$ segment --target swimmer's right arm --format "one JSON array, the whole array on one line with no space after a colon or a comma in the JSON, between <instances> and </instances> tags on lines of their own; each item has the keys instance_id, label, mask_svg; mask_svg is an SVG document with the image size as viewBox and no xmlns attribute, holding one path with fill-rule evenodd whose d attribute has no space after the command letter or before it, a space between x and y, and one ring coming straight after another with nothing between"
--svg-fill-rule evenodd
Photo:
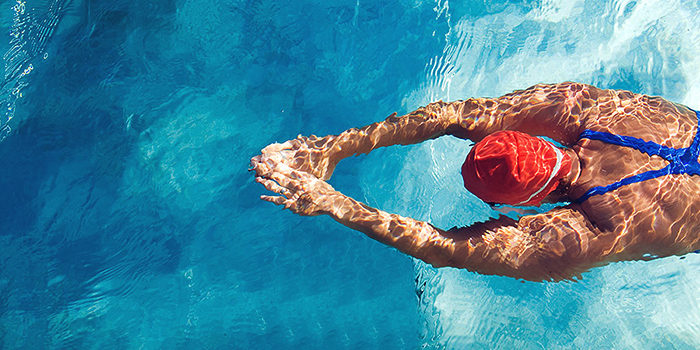
<instances>
[{"instance_id":1,"label":"swimmer's right arm","mask_svg":"<svg viewBox=\"0 0 700 350\"><path fill-rule=\"evenodd\" d=\"M534 281L570 279L593 267L602 265L613 259L610 253L615 242L615 235L599 231L578 211L568 208L559 208L546 213L524 217L518 222L506 217L462 228L457 228L445 231L435 227L429 223L385 212L357 201L335 190L326 182L306 173L297 171L279 164L274 171L256 180L280 196L262 196L262 199L281 205L299 215L328 215L341 224L364 233L369 237L437 267L455 267L486 274L502 275Z\"/></svg>"},{"instance_id":2,"label":"swimmer's right arm","mask_svg":"<svg viewBox=\"0 0 700 350\"><path fill-rule=\"evenodd\" d=\"M394 145L409 145L446 135L470 139L477 142L491 133L502 130L514 130L540 136L547 136L565 145L574 145L589 118L598 116L597 100L599 96L607 96L607 92L585 84L567 82L549 85L541 84L497 98L476 98L448 103L440 101L429 104L403 116L391 115L386 120L363 127L346 130L338 135L299 137L281 144L273 144L265 148L259 158L279 157L274 162L284 161L292 168L310 173L322 179L328 179L339 161L350 156L368 153L377 148Z\"/></svg>"}]
</instances>

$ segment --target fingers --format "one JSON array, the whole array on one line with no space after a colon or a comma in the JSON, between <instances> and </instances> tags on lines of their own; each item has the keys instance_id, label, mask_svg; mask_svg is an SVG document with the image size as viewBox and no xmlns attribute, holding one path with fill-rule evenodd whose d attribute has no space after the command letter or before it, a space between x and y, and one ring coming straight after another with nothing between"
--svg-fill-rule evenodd
<instances>
[{"instance_id":1,"label":"fingers","mask_svg":"<svg viewBox=\"0 0 700 350\"><path fill-rule=\"evenodd\" d=\"M284 144L274 143L263 148L261 152L262 154L279 152L281 150L285 148Z\"/></svg>"},{"instance_id":2,"label":"fingers","mask_svg":"<svg viewBox=\"0 0 700 350\"><path fill-rule=\"evenodd\" d=\"M256 177L255 181L261 184L267 189L273 192L284 195L285 197L289 198L291 194L291 191L284 187L279 185L278 183L272 180L263 178L261 177Z\"/></svg>"},{"instance_id":3,"label":"fingers","mask_svg":"<svg viewBox=\"0 0 700 350\"><path fill-rule=\"evenodd\" d=\"M316 176L307 172L298 170L297 169L289 168L288 172L285 174L287 178L290 183L296 185L298 188L307 189L316 185L321 180ZM307 187L302 186L305 184Z\"/></svg>"},{"instance_id":4,"label":"fingers","mask_svg":"<svg viewBox=\"0 0 700 350\"><path fill-rule=\"evenodd\" d=\"M251 158L250 162L251 170L255 170L256 176L255 181L261 184L268 190L278 195L262 195L261 199L283 207L301 215L319 215L313 199L317 196L321 196L334 189L317 177L311 163L318 162L317 154L310 152L307 143L309 138L303 137L287 141L281 144L272 144L264 148L261 154ZM311 140L318 139L312 135Z\"/></svg>"},{"instance_id":5,"label":"fingers","mask_svg":"<svg viewBox=\"0 0 700 350\"><path fill-rule=\"evenodd\" d=\"M317 215L323 213L317 204L318 198L324 198L328 191L332 191L331 187L311 174L296 170L282 165L269 174L269 177L257 177L255 181L262 184L266 189L281 195L277 196L261 195L261 199L283 207L284 209L288 209L297 214L306 216ZM320 203L325 203L322 199Z\"/></svg>"},{"instance_id":6,"label":"fingers","mask_svg":"<svg viewBox=\"0 0 700 350\"><path fill-rule=\"evenodd\" d=\"M267 177L274 172L290 173L284 166L311 174L317 177L328 178L326 169L329 165L324 152L321 148L325 146L324 138L319 138L313 135L307 137L299 135L296 139L289 140L282 143L274 143L269 145L262 149L261 154L251 158L249 170L254 170L257 176Z\"/></svg>"},{"instance_id":7,"label":"fingers","mask_svg":"<svg viewBox=\"0 0 700 350\"><path fill-rule=\"evenodd\" d=\"M278 196L274 196L262 195L261 194L260 199L273 203L277 205L285 205L286 208L285 202L287 201L284 197Z\"/></svg>"},{"instance_id":8,"label":"fingers","mask_svg":"<svg viewBox=\"0 0 700 350\"><path fill-rule=\"evenodd\" d=\"M256 175L258 176L262 176L269 172L270 169L262 155L257 155L259 156L252 157L250 161L250 166L248 170L251 171L255 171Z\"/></svg>"},{"instance_id":9,"label":"fingers","mask_svg":"<svg viewBox=\"0 0 700 350\"><path fill-rule=\"evenodd\" d=\"M262 155L259 155L255 156L250 159L248 171L251 171L255 169L256 165L260 162L261 156Z\"/></svg>"},{"instance_id":10,"label":"fingers","mask_svg":"<svg viewBox=\"0 0 700 350\"><path fill-rule=\"evenodd\" d=\"M268 155L261 155L263 154L251 158L249 170L255 170L256 176L260 176L267 177L271 173L277 170L281 166L279 165L284 165L283 160L278 154Z\"/></svg>"},{"instance_id":11,"label":"fingers","mask_svg":"<svg viewBox=\"0 0 700 350\"><path fill-rule=\"evenodd\" d=\"M282 186L291 189L295 189L289 186L292 185L298 185L298 172L286 164L282 163L278 163L280 164L275 164L275 168L264 178L270 178L278 182Z\"/></svg>"},{"instance_id":12,"label":"fingers","mask_svg":"<svg viewBox=\"0 0 700 350\"><path fill-rule=\"evenodd\" d=\"M284 168L285 173L274 171L265 177L256 177L255 181L263 185L268 190L282 195L292 202L296 201L300 194L306 190L304 183L306 177L310 177L310 175L296 171L290 168ZM289 207L285 204L285 208Z\"/></svg>"},{"instance_id":13,"label":"fingers","mask_svg":"<svg viewBox=\"0 0 700 350\"><path fill-rule=\"evenodd\" d=\"M294 149L299 147L302 143L299 141L303 139L298 137L299 138L286 141L282 143L274 143L269 145L262 149L261 153L264 155L268 155L281 152L281 151Z\"/></svg>"},{"instance_id":14,"label":"fingers","mask_svg":"<svg viewBox=\"0 0 700 350\"><path fill-rule=\"evenodd\" d=\"M295 213L299 213L299 209L297 207L297 203L293 200L289 200L281 196L274 196L262 195L261 194L260 199L270 202L274 204L283 206L285 210L286 209L290 209Z\"/></svg>"}]
</instances>

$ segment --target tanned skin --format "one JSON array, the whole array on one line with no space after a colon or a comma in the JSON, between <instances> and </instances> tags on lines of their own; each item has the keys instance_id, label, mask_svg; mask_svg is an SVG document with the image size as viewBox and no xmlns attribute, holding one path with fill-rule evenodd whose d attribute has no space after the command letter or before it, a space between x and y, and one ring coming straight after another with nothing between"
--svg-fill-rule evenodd
<instances>
[{"instance_id":1,"label":"tanned skin","mask_svg":"<svg viewBox=\"0 0 700 350\"><path fill-rule=\"evenodd\" d=\"M662 99L618 90L604 90L588 85L568 82L553 85L538 85L497 98L476 98L449 103L435 102L403 116L392 115L385 120L359 129L350 129L338 135L301 137L279 144L271 144L250 161L258 182L279 195L260 197L302 215L328 215L340 223L437 267L449 266L487 274L503 275L534 281L570 279L591 268L622 260L640 260L684 254L700 249L700 176L669 175L625 186L602 195L592 196L581 204L572 204L540 214L523 216L517 221L504 217L466 227L442 230L428 223L388 213L359 202L333 189L327 182L339 161L349 156L366 153L383 146L413 144L446 135L477 141L499 130L515 130L535 136L547 136L561 143L574 162L570 173L545 201L552 202L570 201L581 196L592 187L608 185L631 175L662 168L669 163L661 157L651 156L634 149L578 137L584 129L588 129L632 136L673 148L681 148L690 146L697 129L697 116L689 108Z\"/></svg>"}]
</instances>

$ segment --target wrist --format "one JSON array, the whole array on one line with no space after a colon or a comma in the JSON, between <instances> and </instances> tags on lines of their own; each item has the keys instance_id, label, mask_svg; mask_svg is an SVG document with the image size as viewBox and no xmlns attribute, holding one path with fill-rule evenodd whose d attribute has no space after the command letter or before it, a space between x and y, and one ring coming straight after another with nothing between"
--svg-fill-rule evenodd
<instances>
[{"instance_id":1,"label":"wrist","mask_svg":"<svg viewBox=\"0 0 700 350\"><path fill-rule=\"evenodd\" d=\"M345 131L338 135L333 135L327 136L331 138L328 142L329 146L325 152L325 156L332 168L339 162L344 159L358 153L358 146L361 142L361 133L358 133L358 129L351 129Z\"/></svg>"},{"instance_id":2,"label":"wrist","mask_svg":"<svg viewBox=\"0 0 700 350\"><path fill-rule=\"evenodd\" d=\"M332 192L334 193L328 194L327 201L328 205L323 208L327 215L342 223L351 221L353 214L357 212L356 203L353 199L337 191Z\"/></svg>"}]
</instances>

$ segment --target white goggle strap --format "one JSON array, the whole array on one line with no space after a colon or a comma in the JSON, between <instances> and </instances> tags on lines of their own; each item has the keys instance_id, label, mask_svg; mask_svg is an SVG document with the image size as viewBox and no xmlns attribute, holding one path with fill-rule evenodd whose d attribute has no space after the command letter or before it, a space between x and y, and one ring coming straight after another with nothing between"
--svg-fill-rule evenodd
<instances>
[{"instance_id":1,"label":"white goggle strap","mask_svg":"<svg viewBox=\"0 0 700 350\"><path fill-rule=\"evenodd\" d=\"M555 151L557 159L556 163L548 179L542 187L535 192L527 199L515 205L521 205L528 202L533 198L542 192L551 182L559 171L561 167L563 158L563 154L557 147L550 143L548 143L553 150Z\"/></svg>"}]
</instances>

